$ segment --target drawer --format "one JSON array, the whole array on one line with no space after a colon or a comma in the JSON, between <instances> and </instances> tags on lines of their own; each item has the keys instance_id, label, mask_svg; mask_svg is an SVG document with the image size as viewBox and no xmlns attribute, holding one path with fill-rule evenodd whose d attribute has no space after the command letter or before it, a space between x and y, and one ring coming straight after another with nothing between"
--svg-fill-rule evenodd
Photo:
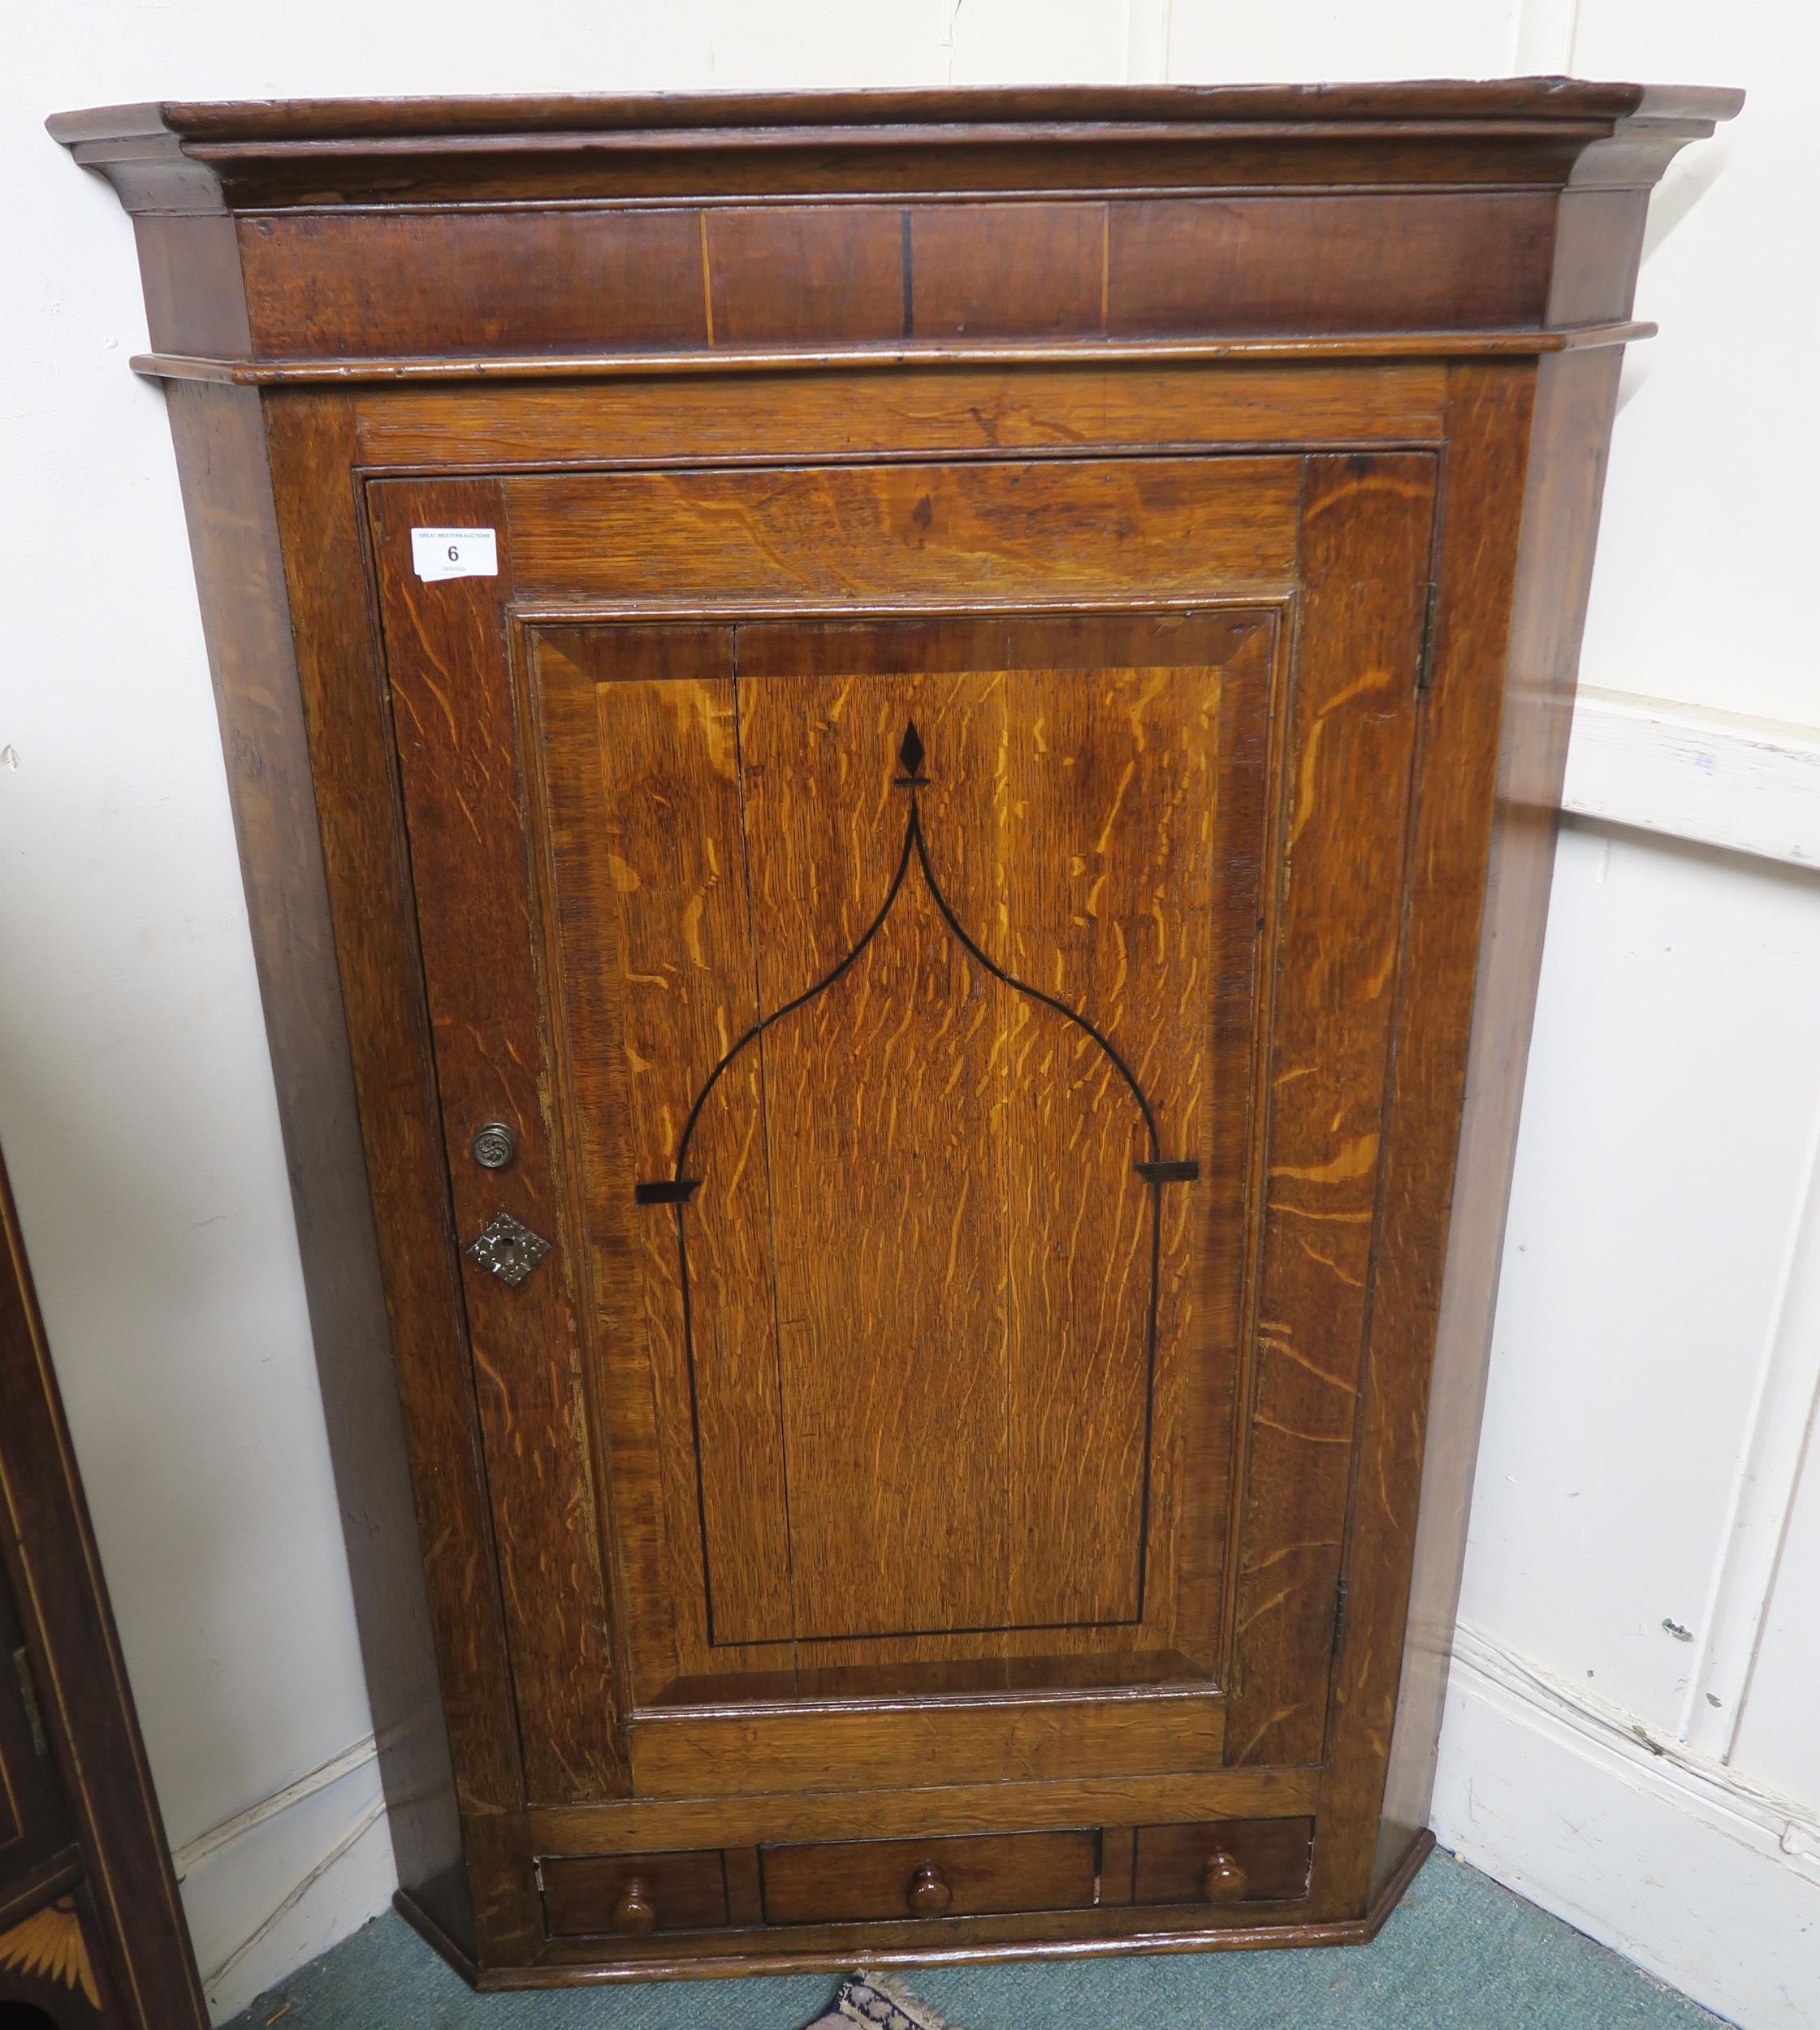
<instances>
[{"instance_id":1,"label":"drawer","mask_svg":"<svg viewBox=\"0 0 1820 2030\"><path fill-rule=\"evenodd\" d=\"M780 1924L966 1916L1088 1907L1096 1901L1100 1837L1095 1829L777 1846L760 1850L765 1920Z\"/></svg>"},{"instance_id":2,"label":"drawer","mask_svg":"<svg viewBox=\"0 0 1820 2030\"><path fill-rule=\"evenodd\" d=\"M1306 1894L1308 1885L1314 1821L1305 1818L1260 1819L1141 1827L1135 1836L1133 1900L1134 1903L1240 1903L1298 1898Z\"/></svg>"},{"instance_id":3,"label":"drawer","mask_svg":"<svg viewBox=\"0 0 1820 2030\"><path fill-rule=\"evenodd\" d=\"M639 1936L653 1932L685 1931L722 1927L728 1922L726 1878L722 1854L717 1850L603 1856L545 1858L538 1864L547 1933L552 1937L603 1935Z\"/></svg>"}]
</instances>

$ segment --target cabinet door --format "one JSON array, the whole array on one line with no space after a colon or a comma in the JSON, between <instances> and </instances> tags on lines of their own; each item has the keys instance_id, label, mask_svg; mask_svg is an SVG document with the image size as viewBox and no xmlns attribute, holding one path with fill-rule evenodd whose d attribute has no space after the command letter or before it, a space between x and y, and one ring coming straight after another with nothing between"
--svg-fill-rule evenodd
<instances>
[{"instance_id":1,"label":"cabinet door","mask_svg":"<svg viewBox=\"0 0 1820 2030\"><path fill-rule=\"evenodd\" d=\"M528 1790L536 1800L1069 1773L1132 1773L1319 1757L1347 1486L1395 962L1433 465L1405 456L1184 459L379 482L371 489L390 680ZM491 530L498 571L452 578L421 536L430 529Z\"/></svg>"}]
</instances>

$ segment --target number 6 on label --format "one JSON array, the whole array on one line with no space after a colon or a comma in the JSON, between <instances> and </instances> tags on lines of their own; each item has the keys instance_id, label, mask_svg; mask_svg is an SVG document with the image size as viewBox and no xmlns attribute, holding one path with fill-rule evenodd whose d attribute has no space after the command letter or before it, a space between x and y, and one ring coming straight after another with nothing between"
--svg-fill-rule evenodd
<instances>
[{"instance_id":1,"label":"number 6 on label","mask_svg":"<svg viewBox=\"0 0 1820 2030\"><path fill-rule=\"evenodd\" d=\"M497 536L492 528L447 528L414 527L411 531L413 568L420 580L435 581L472 577L491 577L498 575Z\"/></svg>"}]
</instances>

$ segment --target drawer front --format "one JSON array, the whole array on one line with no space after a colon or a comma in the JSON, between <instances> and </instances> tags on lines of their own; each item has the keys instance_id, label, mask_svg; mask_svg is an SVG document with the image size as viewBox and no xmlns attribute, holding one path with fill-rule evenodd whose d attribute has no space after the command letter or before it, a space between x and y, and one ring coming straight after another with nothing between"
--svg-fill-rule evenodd
<instances>
[{"instance_id":1,"label":"drawer front","mask_svg":"<svg viewBox=\"0 0 1820 2030\"><path fill-rule=\"evenodd\" d=\"M1093 1829L1058 1832L777 1846L760 1851L766 1921L783 1924L967 1916L1088 1907L1096 1902L1100 1837Z\"/></svg>"},{"instance_id":2,"label":"drawer front","mask_svg":"<svg viewBox=\"0 0 1820 2030\"><path fill-rule=\"evenodd\" d=\"M1138 1829L1135 1841L1133 1900L1136 1904L1203 1903L1213 1905L1296 1898L1306 1894L1309 1877L1314 1821L1305 1817L1148 1826Z\"/></svg>"},{"instance_id":3,"label":"drawer front","mask_svg":"<svg viewBox=\"0 0 1820 2030\"><path fill-rule=\"evenodd\" d=\"M626 1936L724 1927L728 1920L725 1868L720 1851L712 1851L544 1859L539 1865L547 1933L551 1937Z\"/></svg>"}]
</instances>

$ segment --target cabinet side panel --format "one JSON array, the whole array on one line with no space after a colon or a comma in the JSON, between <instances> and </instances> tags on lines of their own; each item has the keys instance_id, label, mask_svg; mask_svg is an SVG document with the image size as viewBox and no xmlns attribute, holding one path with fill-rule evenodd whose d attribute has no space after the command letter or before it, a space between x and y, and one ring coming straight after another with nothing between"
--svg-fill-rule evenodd
<instances>
[{"instance_id":1,"label":"cabinet side panel","mask_svg":"<svg viewBox=\"0 0 1820 2030\"><path fill-rule=\"evenodd\" d=\"M361 1520L346 1533L350 1574L394 1844L402 1881L453 1937L471 1934L454 1797L359 1129L279 525L259 396L248 391L174 383L169 400L226 758L338 1495L344 1515ZM346 473L332 438L294 458L290 485L311 497L307 566L324 583L339 572L337 596L362 610L358 544L338 541L335 516L314 490ZM302 639L322 616L304 611Z\"/></svg>"},{"instance_id":2,"label":"cabinet side panel","mask_svg":"<svg viewBox=\"0 0 1820 2030\"><path fill-rule=\"evenodd\" d=\"M1620 356L1604 351L1547 361L1537 369L1474 365L1456 369L1450 409L1448 498L1409 977L1419 984L1402 1031L1394 1107L1400 1138L1374 1328L1360 1486L1409 1482L1411 1448L1423 1448L1419 1522L1405 1514L1376 1534L1354 1630L1364 1658L1403 1655L1401 1686L1364 1661L1342 1675L1327 1822L1354 1835L1329 1855L1325 1885L1360 1900L1385 1881L1425 1826L1459 1581L1517 1119L1541 949L1577 655ZM1382 1812L1374 1864L1367 1868L1367 1830ZM1511 511L1528 457L1520 517ZM1482 918L1474 886L1484 867Z\"/></svg>"},{"instance_id":3,"label":"cabinet side panel","mask_svg":"<svg viewBox=\"0 0 1820 2030\"><path fill-rule=\"evenodd\" d=\"M159 352L235 358L245 358L252 352L234 222L226 216L146 214L134 219L150 341Z\"/></svg>"}]
</instances>

